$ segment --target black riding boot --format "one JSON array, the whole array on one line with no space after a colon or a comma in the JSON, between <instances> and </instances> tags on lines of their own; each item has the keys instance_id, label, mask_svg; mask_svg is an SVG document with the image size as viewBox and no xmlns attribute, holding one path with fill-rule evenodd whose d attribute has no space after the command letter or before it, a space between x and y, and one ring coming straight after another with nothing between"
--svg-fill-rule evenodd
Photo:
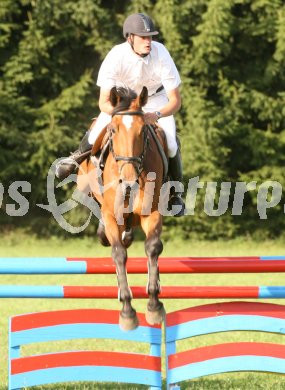
<instances>
[{"instance_id":1,"label":"black riding boot","mask_svg":"<svg viewBox=\"0 0 285 390\"><path fill-rule=\"evenodd\" d=\"M178 149L176 154L174 158L169 158L169 174L172 181L176 181L182 184L182 169L181 154L179 148ZM171 197L169 201L169 209L171 210L173 206L180 206L181 210L176 214L172 216L179 217L180 217L184 215L185 211L185 204L182 198L182 192L178 191L174 189L173 194L171 190Z\"/></svg>"},{"instance_id":2,"label":"black riding boot","mask_svg":"<svg viewBox=\"0 0 285 390\"><path fill-rule=\"evenodd\" d=\"M89 144L88 140L90 132L90 130L85 133L85 134L80 143L79 148L79 149L72 153L71 154L70 156L59 161L56 166L56 171L55 173L57 178L61 180L65 179L67 177L78 168L78 165L82 163L90 154L91 153L92 145Z\"/></svg>"}]
</instances>

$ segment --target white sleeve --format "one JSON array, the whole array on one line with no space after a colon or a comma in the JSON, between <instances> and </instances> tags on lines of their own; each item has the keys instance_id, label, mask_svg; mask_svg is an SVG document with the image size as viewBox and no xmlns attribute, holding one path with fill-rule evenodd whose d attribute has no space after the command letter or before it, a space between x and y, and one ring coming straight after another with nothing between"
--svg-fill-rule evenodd
<instances>
[{"instance_id":1,"label":"white sleeve","mask_svg":"<svg viewBox=\"0 0 285 390\"><path fill-rule=\"evenodd\" d=\"M116 85L117 74L118 68L118 61L119 57L116 53L116 48L112 48L106 56L102 63L98 73L97 84L100 88L104 89L109 90L114 86Z\"/></svg>"},{"instance_id":2,"label":"white sleeve","mask_svg":"<svg viewBox=\"0 0 285 390\"><path fill-rule=\"evenodd\" d=\"M168 51L164 46L161 51L161 77L162 83L166 91L169 91L174 89L178 87L181 83L181 79L179 73L173 60Z\"/></svg>"}]
</instances>

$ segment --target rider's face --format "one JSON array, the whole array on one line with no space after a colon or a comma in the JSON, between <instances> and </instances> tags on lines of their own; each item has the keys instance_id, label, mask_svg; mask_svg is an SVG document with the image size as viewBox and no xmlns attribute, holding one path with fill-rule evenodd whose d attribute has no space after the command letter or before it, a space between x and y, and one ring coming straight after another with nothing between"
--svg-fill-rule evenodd
<instances>
[{"instance_id":1,"label":"rider's face","mask_svg":"<svg viewBox=\"0 0 285 390\"><path fill-rule=\"evenodd\" d=\"M140 55L147 55L150 53L151 49L152 36L143 36L133 35L133 45L134 51Z\"/></svg>"}]
</instances>

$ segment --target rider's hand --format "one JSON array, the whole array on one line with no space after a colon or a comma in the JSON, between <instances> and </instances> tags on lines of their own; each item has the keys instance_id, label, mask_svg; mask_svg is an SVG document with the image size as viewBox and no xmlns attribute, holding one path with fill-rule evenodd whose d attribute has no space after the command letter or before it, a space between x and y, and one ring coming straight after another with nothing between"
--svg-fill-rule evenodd
<instances>
[{"instance_id":1,"label":"rider's hand","mask_svg":"<svg viewBox=\"0 0 285 390\"><path fill-rule=\"evenodd\" d=\"M149 112L150 113L145 113L144 117L145 117L146 124L150 124L151 125L156 123L159 118L158 117L153 111L153 113Z\"/></svg>"}]
</instances>

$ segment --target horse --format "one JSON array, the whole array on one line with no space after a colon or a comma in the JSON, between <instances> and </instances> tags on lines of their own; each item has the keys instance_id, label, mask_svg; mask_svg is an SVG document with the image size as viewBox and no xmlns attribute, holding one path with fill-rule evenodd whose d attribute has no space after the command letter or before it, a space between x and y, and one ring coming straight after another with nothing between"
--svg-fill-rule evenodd
<instances>
[{"instance_id":1,"label":"horse","mask_svg":"<svg viewBox=\"0 0 285 390\"><path fill-rule=\"evenodd\" d=\"M111 122L107 127L109 143L108 155L106 159L102 177L104 185L104 193L93 189L93 194L101 206L102 221L99 225L97 233L102 244L106 246L110 245L112 249L112 258L116 266L118 289L118 297L122 304L119 321L120 327L124 330L135 329L138 325L138 319L135 310L132 305L132 293L128 283L126 268L127 260L127 249L133 241L132 227L140 226L145 234L145 252L147 256L148 268L148 276L147 291L149 298L145 315L148 323L153 324L161 323L165 315L163 303L159 300L160 286L158 263L158 258L164 248L161 240L162 224L162 216L159 211L160 191L164 181L164 167L157 143L151 134L149 126L145 122L143 108L148 98L148 90L144 86L139 96L131 89L113 87L110 93L110 102L114 108ZM87 172L94 171L94 163L88 161ZM167 146L165 140L163 148L167 156ZM96 181L95 186L98 190L98 179L95 174Z\"/></svg>"}]
</instances>

